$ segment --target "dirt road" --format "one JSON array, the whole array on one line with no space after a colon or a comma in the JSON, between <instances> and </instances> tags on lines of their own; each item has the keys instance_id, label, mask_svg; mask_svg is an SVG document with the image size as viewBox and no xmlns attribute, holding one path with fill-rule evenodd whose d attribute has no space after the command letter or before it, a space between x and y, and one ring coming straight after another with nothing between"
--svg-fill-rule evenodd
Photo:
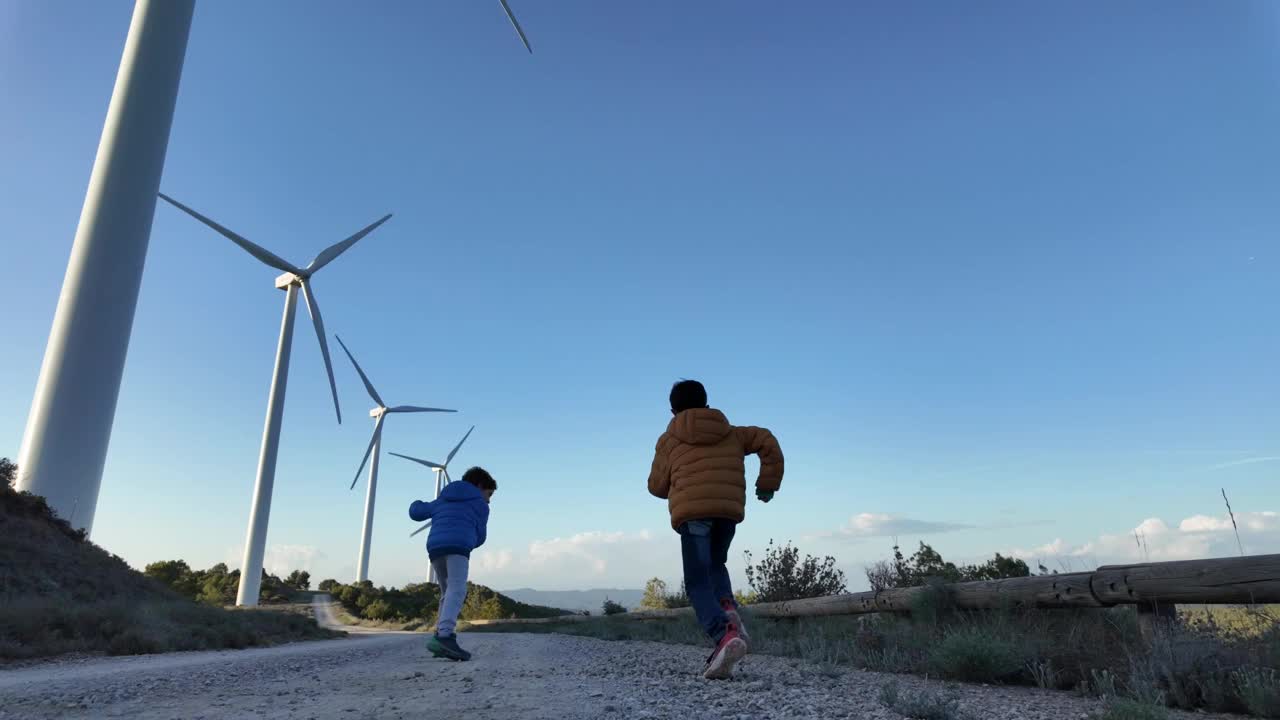
<instances>
[{"instance_id":1,"label":"dirt road","mask_svg":"<svg viewBox=\"0 0 1280 720\"><path fill-rule=\"evenodd\" d=\"M707 682L697 675L706 654L702 649L645 643L625 643L549 635L464 634L460 639L476 656L470 664L431 659L421 634L364 632L348 638L252 650L185 653L50 663L0 672L0 718L298 718L436 718L499 719L676 718L686 720L709 718L900 718L880 705L878 691L889 678L871 673L822 674L817 667L789 659L751 656L731 682ZM955 691L975 719L1076 720L1098 709L1098 703L1068 694L1013 688L959 686ZM904 688L926 685L921 679L900 678Z\"/></svg>"}]
</instances>

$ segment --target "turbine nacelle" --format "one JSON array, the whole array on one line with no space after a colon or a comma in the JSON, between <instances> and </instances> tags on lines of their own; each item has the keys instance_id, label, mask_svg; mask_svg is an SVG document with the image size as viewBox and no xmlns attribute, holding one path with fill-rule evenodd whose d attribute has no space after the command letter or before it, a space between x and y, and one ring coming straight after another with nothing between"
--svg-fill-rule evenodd
<instances>
[{"instance_id":1,"label":"turbine nacelle","mask_svg":"<svg viewBox=\"0 0 1280 720\"><path fill-rule=\"evenodd\" d=\"M378 405L369 411L370 417L374 419L375 423L371 439L359 465L349 489L354 489L360 475L379 441L386 415L400 413L442 412L453 413L457 410L406 405L392 406L388 407L341 338L335 334L336 339L353 366L365 387L371 399Z\"/></svg>"},{"instance_id":2,"label":"turbine nacelle","mask_svg":"<svg viewBox=\"0 0 1280 720\"><path fill-rule=\"evenodd\" d=\"M326 335L315 292L310 280L316 272L334 260L390 218L390 213L344 240L325 249L304 268L298 267L161 192L159 197L230 240L264 264L284 273L275 279L275 287L287 291L295 285L300 287L315 329L330 387L337 420L341 424L341 413ZM290 298L287 303L295 302Z\"/></svg>"}]
</instances>

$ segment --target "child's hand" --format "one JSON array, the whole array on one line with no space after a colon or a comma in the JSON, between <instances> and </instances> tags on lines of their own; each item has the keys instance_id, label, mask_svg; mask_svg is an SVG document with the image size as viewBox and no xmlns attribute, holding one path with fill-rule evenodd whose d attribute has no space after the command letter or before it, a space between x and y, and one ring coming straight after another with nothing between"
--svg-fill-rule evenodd
<instances>
[{"instance_id":1,"label":"child's hand","mask_svg":"<svg viewBox=\"0 0 1280 720\"><path fill-rule=\"evenodd\" d=\"M768 491L756 490L757 497L761 502L766 503L770 502L773 498L776 492L772 491Z\"/></svg>"}]
</instances>

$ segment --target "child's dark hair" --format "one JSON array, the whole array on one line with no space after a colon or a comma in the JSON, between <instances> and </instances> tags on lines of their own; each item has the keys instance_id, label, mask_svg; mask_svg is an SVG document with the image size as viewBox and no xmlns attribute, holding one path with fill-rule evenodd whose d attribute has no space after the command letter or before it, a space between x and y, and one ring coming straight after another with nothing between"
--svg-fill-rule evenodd
<instances>
[{"instance_id":1,"label":"child's dark hair","mask_svg":"<svg viewBox=\"0 0 1280 720\"><path fill-rule=\"evenodd\" d=\"M673 385L670 395L670 403L673 414L677 414L686 410L704 408L708 407L707 393L703 385L695 380L681 380Z\"/></svg>"},{"instance_id":2,"label":"child's dark hair","mask_svg":"<svg viewBox=\"0 0 1280 720\"><path fill-rule=\"evenodd\" d=\"M472 467L465 472L462 477L462 481L466 482L484 491L497 491L497 484L493 477L485 470L479 467Z\"/></svg>"}]
</instances>

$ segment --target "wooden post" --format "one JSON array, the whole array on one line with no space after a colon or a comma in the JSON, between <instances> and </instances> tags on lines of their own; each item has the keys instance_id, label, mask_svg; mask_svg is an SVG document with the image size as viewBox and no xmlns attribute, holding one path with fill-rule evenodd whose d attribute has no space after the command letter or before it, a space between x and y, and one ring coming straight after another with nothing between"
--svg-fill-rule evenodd
<instances>
[{"instance_id":1,"label":"wooden post","mask_svg":"<svg viewBox=\"0 0 1280 720\"><path fill-rule=\"evenodd\" d=\"M1139 632L1143 642L1149 650L1154 648L1160 637L1167 634L1178 618L1175 604L1170 603L1150 602L1139 602L1137 606L1137 615Z\"/></svg>"}]
</instances>

